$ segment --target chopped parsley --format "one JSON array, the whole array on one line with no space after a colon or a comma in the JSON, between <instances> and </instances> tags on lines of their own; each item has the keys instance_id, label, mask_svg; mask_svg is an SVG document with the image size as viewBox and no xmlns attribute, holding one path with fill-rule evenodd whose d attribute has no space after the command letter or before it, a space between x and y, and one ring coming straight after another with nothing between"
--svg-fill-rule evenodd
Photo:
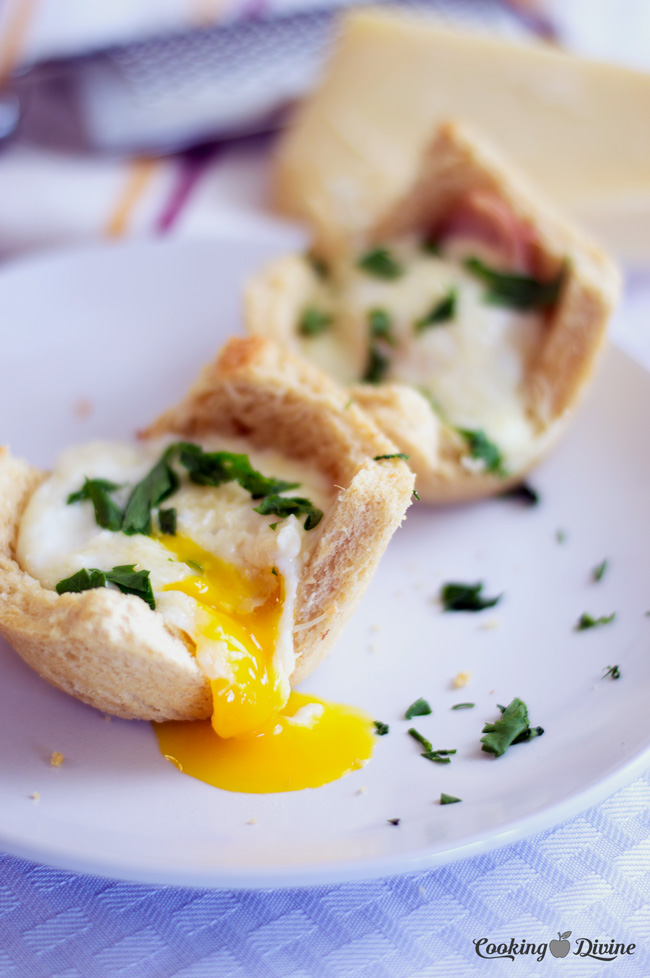
<instances>
[{"instance_id":1,"label":"chopped parsley","mask_svg":"<svg viewBox=\"0 0 650 978\"><path fill-rule=\"evenodd\" d=\"M444 805L462 802L462 799L445 793L441 793L439 804Z\"/></svg>"},{"instance_id":2,"label":"chopped parsley","mask_svg":"<svg viewBox=\"0 0 650 978\"><path fill-rule=\"evenodd\" d=\"M394 826L399 826L401 819L399 818L390 818L386 821L390 824Z\"/></svg>"},{"instance_id":3,"label":"chopped parsley","mask_svg":"<svg viewBox=\"0 0 650 978\"><path fill-rule=\"evenodd\" d=\"M376 729L376 734L379 736L383 736L389 733L389 725L380 721L375 720L373 723Z\"/></svg>"},{"instance_id":4,"label":"chopped parsley","mask_svg":"<svg viewBox=\"0 0 650 978\"><path fill-rule=\"evenodd\" d=\"M616 613L614 612L607 616L602 616L595 618L587 612L583 612L574 627L574 631L581 631L605 625L611 623L615 618Z\"/></svg>"},{"instance_id":5,"label":"chopped parsley","mask_svg":"<svg viewBox=\"0 0 650 978\"><path fill-rule=\"evenodd\" d=\"M467 584L456 582L449 582L441 588L440 595L445 612L450 611L461 611L478 612L496 605L503 595L499 595L493 598L485 598L480 596L483 588L483 583Z\"/></svg>"},{"instance_id":6,"label":"chopped parsley","mask_svg":"<svg viewBox=\"0 0 650 978\"><path fill-rule=\"evenodd\" d=\"M279 573L276 567L274 565L271 570L271 573L275 576L279 576Z\"/></svg>"},{"instance_id":7,"label":"chopped parsley","mask_svg":"<svg viewBox=\"0 0 650 978\"><path fill-rule=\"evenodd\" d=\"M300 335L307 337L312 337L320 335L328 330L334 320L331 314L313 307L308 307L303 311L298 328Z\"/></svg>"},{"instance_id":8,"label":"chopped parsley","mask_svg":"<svg viewBox=\"0 0 650 978\"><path fill-rule=\"evenodd\" d=\"M608 567L608 559L605 559L593 569L592 573L592 577L595 582L600 582L602 579Z\"/></svg>"},{"instance_id":9,"label":"chopped parsley","mask_svg":"<svg viewBox=\"0 0 650 978\"><path fill-rule=\"evenodd\" d=\"M423 747L425 751L432 752L433 750L431 742L429 741L421 734L414 728L408 728L408 734L414 739Z\"/></svg>"},{"instance_id":10,"label":"chopped parsley","mask_svg":"<svg viewBox=\"0 0 650 978\"><path fill-rule=\"evenodd\" d=\"M56 586L56 590L59 595L66 593L79 593L84 591L107 586L108 583L113 583L122 593L135 595L147 603L153 611L156 606L150 579L150 571L146 570L136 571L134 565L119 565L106 572L94 568L82 569L70 577L59 582Z\"/></svg>"},{"instance_id":11,"label":"chopped parsley","mask_svg":"<svg viewBox=\"0 0 650 978\"><path fill-rule=\"evenodd\" d=\"M406 461L408 461L410 457L408 454L402 453L394 453L392 454L379 455L374 457L373 456L373 460L378 461L382 460L399 459Z\"/></svg>"},{"instance_id":12,"label":"chopped parsley","mask_svg":"<svg viewBox=\"0 0 650 978\"><path fill-rule=\"evenodd\" d=\"M451 762L451 757L447 755L453 755L457 753L456 749L440 749L438 750L431 750L423 752L422 756L431 761L436 763L447 764Z\"/></svg>"},{"instance_id":13,"label":"chopped parsley","mask_svg":"<svg viewBox=\"0 0 650 978\"><path fill-rule=\"evenodd\" d=\"M67 498L68 505L88 500L93 504L96 523L101 527L115 532L121 528L123 517L122 510L109 495L121 487L117 484L103 479L91 479L85 478L82 488L76 492L70 494Z\"/></svg>"},{"instance_id":14,"label":"chopped parsley","mask_svg":"<svg viewBox=\"0 0 650 978\"><path fill-rule=\"evenodd\" d=\"M402 265L398 263L387 248L383 247L377 247L367 252L358 260L357 264L358 268L375 277L391 280L401 277L404 273Z\"/></svg>"},{"instance_id":15,"label":"chopped parsley","mask_svg":"<svg viewBox=\"0 0 650 978\"><path fill-rule=\"evenodd\" d=\"M504 468L501 453L498 447L490 440L482 429L457 429L466 441L472 458L483 461L485 471L492 473L504 478L507 474Z\"/></svg>"},{"instance_id":16,"label":"chopped parsley","mask_svg":"<svg viewBox=\"0 0 650 978\"><path fill-rule=\"evenodd\" d=\"M556 541L561 544L566 542L567 536L566 531L560 528L556 529Z\"/></svg>"},{"instance_id":17,"label":"chopped parsley","mask_svg":"<svg viewBox=\"0 0 650 978\"><path fill-rule=\"evenodd\" d=\"M128 535L141 534L150 535L152 527L151 516L151 511L172 494L179 487L179 480L170 463L172 445L141 481L134 486L127 502L121 527L121 531Z\"/></svg>"},{"instance_id":18,"label":"chopped parsley","mask_svg":"<svg viewBox=\"0 0 650 978\"><path fill-rule=\"evenodd\" d=\"M159 524L161 533L168 535L175 535L177 531L177 512L175 508L168 508L164 509L159 509L158 514Z\"/></svg>"},{"instance_id":19,"label":"chopped parsley","mask_svg":"<svg viewBox=\"0 0 650 978\"><path fill-rule=\"evenodd\" d=\"M369 345L368 358L362 381L367 383L376 384L381 383L390 367L390 359L382 352L377 343L371 340Z\"/></svg>"},{"instance_id":20,"label":"chopped parsley","mask_svg":"<svg viewBox=\"0 0 650 978\"><path fill-rule=\"evenodd\" d=\"M306 514L304 529L308 531L316 527L323 517L323 511L315 507L311 501L303 497L284 497L276 494L272 494L264 498L258 506L253 510L263 515L273 514L283 518L293 515L297 516Z\"/></svg>"},{"instance_id":21,"label":"chopped parsley","mask_svg":"<svg viewBox=\"0 0 650 978\"><path fill-rule=\"evenodd\" d=\"M199 485L216 487L228 482L235 481L255 499L259 499L298 487L300 483L290 482L272 477L266 477L252 467L248 455L222 451L206 452L197 444L179 442L167 449L166 456L170 457L177 452L180 463L188 472L192 482Z\"/></svg>"},{"instance_id":22,"label":"chopped parsley","mask_svg":"<svg viewBox=\"0 0 650 978\"><path fill-rule=\"evenodd\" d=\"M414 489L412 494L414 498L418 501L420 501L421 498L416 490Z\"/></svg>"},{"instance_id":23,"label":"chopped parsley","mask_svg":"<svg viewBox=\"0 0 650 978\"><path fill-rule=\"evenodd\" d=\"M522 311L549 308L557 302L566 273L563 267L554 279L544 282L531 276L513 273L505 273L492 268L473 256L464 262L467 270L481 280L487 286L485 297L489 304L502 305Z\"/></svg>"},{"instance_id":24,"label":"chopped parsley","mask_svg":"<svg viewBox=\"0 0 650 978\"><path fill-rule=\"evenodd\" d=\"M539 493L528 484L523 482L501 494L502 498L509 498L514 499L527 506L534 506L538 505L540 500Z\"/></svg>"},{"instance_id":25,"label":"chopped parsley","mask_svg":"<svg viewBox=\"0 0 650 978\"><path fill-rule=\"evenodd\" d=\"M368 312L368 323L370 336L377 339L382 339L391 345L395 345L395 339L392 333L392 320L390 315L386 310L379 308L374 308Z\"/></svg>"},{"instance_id":26,"label":"chopped parsley","mask_svg":"<svg viewBox=\"0 0 650 978\"><path fill-rule=\"evenodd\" d=\"M461 710L474 708L476 704L469 702L460 703L456 704L451 707L452 710Z\"/></svg>"},{"instance_id":27,"label":"chopped parsley","mask_svg":"<svg viewBox=\"0 0 650 978\"><path fill-rule=\"evenodd\" d=\"M121 487L105 480L85 480L83 487L68 497L68 504L89 500L93 503L97 524L114 532L121 531L128 535L139 534L150 535L152 531L152 511L177 490L180 484L179 477L172 466L175 461L187 470L191 482L198 485L215 487L235 481L256 500L263 500L254 510L262 514L274 514L284 518L290 515L306 514L305 529L312 530L320 521L324 513L312 504L310 500L300 497L282 497L280 493L297 488L299 484L272 477L267 477L252 467L248 455L223 451L206 452L198 445L188 442L178 442L170 445L161 458L132 489L123 512L111 498L110 493ZM175 534L177 515L175 508L158 509L158 517L161 533ZM271 529L277 528L278 522L270 524Z\"/></svg>"},{"instance_id":28,"label":"chopped parsley","mask_svg":"<svg viewBox=\"0 0 650 978\"><path fill-rule=\"evenodd\" d=\"M441 325L454 319L456 314L457 306L457 291L453 288L441 299L422 317L414 322L414 329L416 334L420 334L433 326Z\"/></svg>"},{"instance_id":29,"label":"chopped parsley","mask_svg":"<svg viewBox=\"0 0 650 978\"><path fill-rule=\"evenodd\" d=\"M495 757L502 756L511 745L526 742L544 733L543 727L530 727L526 704L520 698L514 698L507 707L498 706L502 716L493 723L486 723L482 731L484 735L481 739L483 752L492 753Z\"/></svg>"},{"instance_id":30,"label":"chopped parsley","mask_svg":"<svg viewBox=\"0 0 650 978\"><path fill-rule=\"evenodd\" d=\"M106 573L106 579L109 583L113 583L123 593L135 595L145 601L155 611L155 601L150 580L150 570L135 571L135 564L114 566L112 570Z\"/></svg>"},{"instance_id":31,"label":"chopped parsley","mask_svg":"<svg viewBox=\"0 0 650 978\"><path fill-rule=\"evenodd\" d=\"M608 676L613 680L618 680L621 676L620 669L618 665L608 666L603 669L604 674L602 678L606 678Z\"/></svg>"},{"instance_id":32,"label":"chopped parsley","mask_svg":"<svg viewBox=\"0 0 650 978\"><path fill-rule=\"evenodd\" d=\"M203 566L197 562L191 559L189 559L183 562L191 569L195 571L200 574L204 573L203 572Z\"/></svg>"},{"instance_id":33,"label":"chopped parsley","mask_svg":"<svg viewBox=\"0 0 650 978\"><path fill-rule=\"evenodd\" d=\"M68 578L62 580L57 584L55 589L59 595L66 593L77 593L96 588L106 586L106 574L100 570L83 568Z\"/></svg>"},{"instance_id":34,"label":"chopped parsley","mask_svg":"<svg viewBox=\"0 0 650 978\"><path fill-rule=\"evenodd\" d=\"M451 759L450 756L456 753L456 749L433 749L431 742L421 734L414 728L408 728L408 734L421 745L424 749L420 756L436 763L449 764Z\"/></svg>"},{"instance_id":35,"label":"chopped parsley","mask_svg":"<svg viewBox=\"0 0 650 978\"><path fill-rule=\"evenodd\" d=\"M407 720L417 716L422 716L432 714L432 709L428 702L422 698L418 698L409 706L404 715Z\"/></svg>"}]
</instances>

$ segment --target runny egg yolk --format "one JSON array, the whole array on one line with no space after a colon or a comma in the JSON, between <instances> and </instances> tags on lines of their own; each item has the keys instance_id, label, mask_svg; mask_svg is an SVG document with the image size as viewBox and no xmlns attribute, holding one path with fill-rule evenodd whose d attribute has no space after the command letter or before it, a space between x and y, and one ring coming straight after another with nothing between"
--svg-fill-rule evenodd
<instances>
[{"instance_id":1,"label":"runny egg yolk","mask_svg":"<svg viewBox=\"0 0 650 978\"><path fill-rule=\"evenodd\" d=\"M275 670L273 659L278 637L284 597L283 580L277 569L269 568L268 575L249 576L181 535L159 538L166 548L197 573L165 586L165 590L178 590L194 598L202 612L197 633L193 636L199 651L204 645L217 644L224 675L210 679L214 703L212 721L166 722L153 724L161 752L184 773L225 790L255 793L289 791L321 786L363 766L371 757L375 739L372 719L362 711L289 691L288 681Z\"/></svg>"},{"instance_id":2,"label":"runny egg yolk","mask_svg":"<svg viewBox=\"0 0 650 978\"><path fill-rule=\"evenodd\" d=\"M226 740L216 736L209 721L167 722L154 724L161 752L186 774L225 790L252 793L285 792L324 785L362 767L371 757L375 739L372 719L362 711L292 691L288 701L279 714L251 734Z\"/></svg>"},{"instance_id":3,"label":"runny egg yolk","mask_svg":"<svg viewBox=\"0 0 650 978\"><path fill-rule=\"evenodd\" d=\"M288 685L274 668L273 655L276 646L283 601L283 580L275 568L269 568L266 578L249 576L182 536L164 538L164 545L197 573L165 586L165 590L178 590L194 598L203 613L195 640L200 648L202 643L218 643L218 655L223 661L223 676L210 679L213 697L212 724L216 733L223 738L234 737L259 727L284 706L289 692Z\"/></svg>"}]
</instances>

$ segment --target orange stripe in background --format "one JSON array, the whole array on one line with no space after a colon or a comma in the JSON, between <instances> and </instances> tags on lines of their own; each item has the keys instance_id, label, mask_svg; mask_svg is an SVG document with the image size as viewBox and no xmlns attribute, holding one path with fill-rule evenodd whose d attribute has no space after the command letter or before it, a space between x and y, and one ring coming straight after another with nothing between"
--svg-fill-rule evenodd
<instances>
[{"instance_id":1,"label":"orange stripe in background","mask_svg":"<svg viewBox=\"0 0 650 978\"><path fill-rule=\"evenodd\" d=\"M23 43L38 0L14 0L7 18L6 28L2 32L0 39L0 86L4 85L19 60Z\"/></svg>"},{"instance_id":2,"label":"orange stripe in background","mask_svg":"<svg viewBox=\"0 0 650 978\"><path fill-rule=\"evenodd\" d=\"M126 183L122 192L106 225L105 234L110 238L119 238L126 232L131 216L151 179L159 163L157 159L141 158L133 161L130 165Z\"/></svg>"}]
</instances>

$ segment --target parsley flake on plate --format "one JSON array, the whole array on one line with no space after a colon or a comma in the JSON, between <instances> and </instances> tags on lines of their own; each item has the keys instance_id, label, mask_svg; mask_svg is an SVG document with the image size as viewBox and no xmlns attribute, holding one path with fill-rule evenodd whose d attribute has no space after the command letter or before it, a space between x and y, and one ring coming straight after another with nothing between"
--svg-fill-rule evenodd
<instances>
[{"instance_id":1,"label":"parsley flake on plate","mask_svg":"<svg viewBox=\"0 0 650 978\"><path fill-rule=\"evenodd\" d=\"M600 678L607 678L608 676L613 680L617 680L621 677L620 668L617 664L613 666L608 666L603 668L604 675Z\"/></svg>"},{"instance_id":2,"label":"parsley flake on plate","mask_svg":"<svg viewBox=\"0 0 650 978\"><path fill-rule=\"evenodd\" d=\"M433 750L431 742L428 740L414 728L409 728L407 732L411 737L415 740L423 747L425 751L431 751Z\"/></svg>"},{"instance_id":3,"label":"parsley flake on plate","mask_svg":"<svg viewBox=\"0 0 650 978\"><path fill-rule=\"evenodd\" d=\"M525 703L520 698L514 698L507 707L497 705L502 715L493 723L485 723L481 740L483 751L498 757L505 753L511 745L526 742L538 736L543 735L544 731L542 727L531 727L529 723L528 711Z\"/></svg>"},{"instance_id":4,"label":"parsley flake on plate","mask_svg":"<svg viewBox=\"0 0 650 978\"><path fill-rule=\"evenodd\" d=\"M592 577L595 582L600 582L607 570L609 562L607 558L606 558L592 570Z\"/></svg>"},{"instance_id":5,"label":"parsley flake on plate","mask_svg":"<svg viewBox=\"0 0 650 978\"><path fill-rule=\"evenodd\" d=\"M451 757L448 755L453 755L457 753L456 749L439 749L422 752L422 756L431 761L437 763L447 764L451 762Z\"/></svg>"},{"instance_id":6,"label":"parsley flake on plate","mask_svg":"<svg viewBox=\"0 0 650 978\"><path fill-rule=\"evenodd\" d=\"M507 498L516 500L527 506L537 506L540 501L539 493L526 482L522 482L501 494L501 498Z\"/></svg>"},{"instance_id":7,"label":"parsley flake on plate","mask_svg":"<svg viewBox=\"0 0 650 978\"><path fill-rule=\"evenodd\" d=\"M442 805L457 803L462 801L462 799L445 793L441 793L439 803Z\"/></svg>"},{"instance_id":8,"label":"parsley flake on plate","mask_svg":"<svg viewBox=\"0 0 650 978\"><path fill-rule=\"evenodd\" d=\"M436 763L450 763L450 755L456 754L456 749L433 749L431 742L414 728L409 728L407 733L425 749L420 756Z\"/></svg>"},{"instance_id":9,"label":"parsley flake on plate","mask_svg":"<svg viewBox=\"0 0 650 978\"><path fill-rule=\"evenodd\" d=\"M407 720L417 716L422 716L432 714L432 709L428 702L422 698L417 698L409 707L406 711L404 716Z\"/></svg>"},{"instance_id":10,"label":"parsley flake on plate","mask_svg":"<svg viewBox=\"0 0 650 978\"><path fill-rule=\"evenodd\" d=\"M380 721L375 720L373 723L376 729L376 734L379 736L383 736L389 733L389 725Z\"/></svg>"},{"instance_id":11,"label":"parsley flake on plate","mask_svg":"<svg viewBox=\"0 0 650 978\"><path fill-rule=\"evenodd\" d=\"M607 616L602 616L595 618L590 614L584 611L574 627L574 631L581 631L605 625L610 623L616 618L616 611Z\"/></svg>"},{"instance_id":12,"label":"parsley flake on plate","mask_svg":"<svg viewBox=\"0 0 650 978\"><path fill-rule=\"evenodd\" d=\"M503 595L499 595L493 598L485 598L480 596L484 583L468 584L457 582L449 582L441 587L440 595L445 612L450 611L456 612L461 611L478 612L496 605Z\"/></svg>"}]
</instances>

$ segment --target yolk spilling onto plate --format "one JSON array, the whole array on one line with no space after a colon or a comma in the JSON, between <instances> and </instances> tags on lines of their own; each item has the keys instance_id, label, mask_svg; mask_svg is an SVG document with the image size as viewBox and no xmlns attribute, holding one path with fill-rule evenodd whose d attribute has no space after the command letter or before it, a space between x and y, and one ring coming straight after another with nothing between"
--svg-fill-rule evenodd
<instances>
[{"instance_id":1,"label":"yolk spilling onto plate","mask_svg":"<svg viewBox=\"0 0 650 978\"><path fill-rule=\"evenodd\" d=\"M181 536L164 539L164 545L197 573L177 583L167 585L164 589L182 591L195 599L203 612L203 624L195 638L198 646L206 640L219 643L219 653L224 659L225 670L229 675L211 680L214 705L212 721L215 732L222 738L232 737L257 728L283 707L288 695L288 687L273 667L273 651L276 645L283 600L282 578L270 568L266 579L250 578L236 568Z\"/></svg>"},{"instance_id":2,"label":"yolk spilling onto plate","mask_svg":"<svg viewBox=\"0 0 650 978\"><path fill-rule=\"evenodd\" d=\"M167 722L154 724L161 752L174 762L184 773L225 790L253 793L281 792L321 786L363 766L371 756L375 740L372 719L362 711L317 699L301 693L292 692L282 711L252 734L225 740L216 736L209 721ZM310 711L305 718L295 714L306 713L305 706Z\"/></svg>"},{"instance_id":3,"label":"yolk spilling onto plate","mask_svg":"<svg viewBox=\"0 0 650 978\"><path fill-rule=\"evenodd\" d=\"M165 590L179 590L195 599L203 613L201 624L194 638L199 649L216 645L223 675L210 680L214 702L212 721L168 722L154 724L161 752L187 774L226 790L259 793L295 790L323 785L363 766L371 756L375 739L372 719L361 711L290 691L288 683L274 667L273 658L278 638L284 595L282 575L270 568L268 574L251 577L181 536L159 538L161 543L197 573L165 586Z\"/></svg>"}]
</instances>

